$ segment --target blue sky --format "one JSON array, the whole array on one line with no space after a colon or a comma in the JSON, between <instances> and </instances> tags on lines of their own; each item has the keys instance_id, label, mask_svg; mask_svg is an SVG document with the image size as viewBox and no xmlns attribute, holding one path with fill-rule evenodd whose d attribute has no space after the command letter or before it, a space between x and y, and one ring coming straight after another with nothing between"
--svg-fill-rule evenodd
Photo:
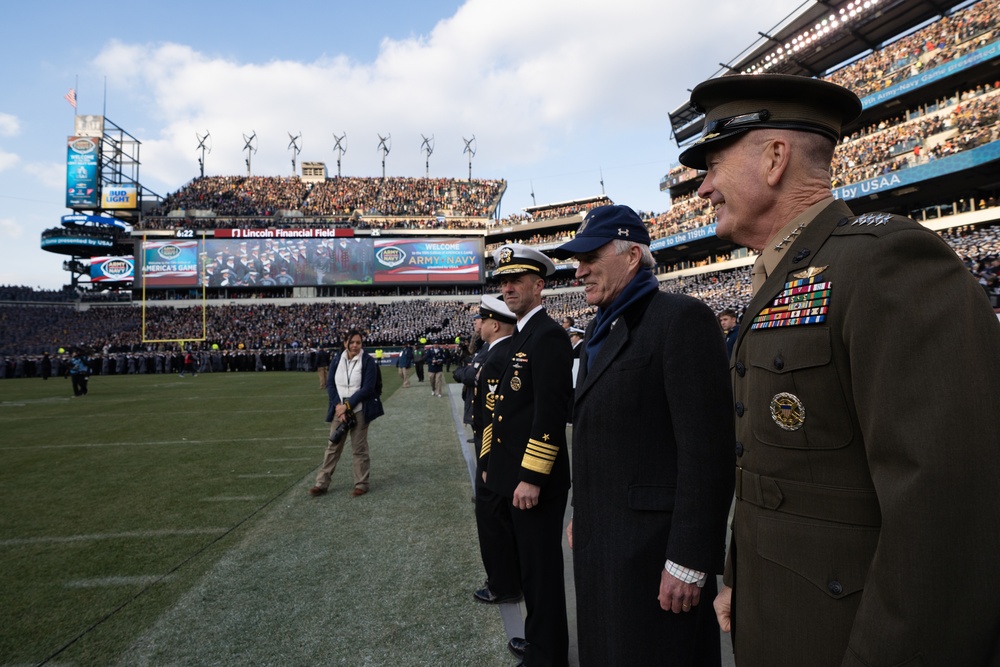
<instances>
[{"instance_id":1,"label":"blue sky","mask_svg":"<svg viewBox=\"0 0 1000 667\"><path fill-rule=\"evenodd\" d=\"M198 175L197 134L212 133L212 152L206 158L206 175L244 175L243 133L257 132L258 152L251 158L254 175L292 175L288 133L301 134L299 161L322 161L336 174L333 134L348 134L341 172L355 176L381 175L378 135L392 135L385 173L395 176L424 176L421 135L435 138L430 164L431 177L466 177L469 168L462 139L476 136L473 177L508 179L502 214L518 212L535 201L544 204L601 194L601 175L607 196L640 210L664 211L669 198L658 190L659 179L676 161L677 148L670 136L668 112L686 100L688 92L801 5L798 0L723 0L713 3L637 0L466 0L331 2L132 2L125 10L52 0L14 3L4 10L5 37L0 45L0 223L0 283L57 289L69 281L60 256L40 250L40 234L64 216L65 138L73 132L73 110L62 96L76 85L81 114L102 114L106 100L106 116L142 142L140 179L146 188L165 196Z\"/></svg>"}]
</instances>

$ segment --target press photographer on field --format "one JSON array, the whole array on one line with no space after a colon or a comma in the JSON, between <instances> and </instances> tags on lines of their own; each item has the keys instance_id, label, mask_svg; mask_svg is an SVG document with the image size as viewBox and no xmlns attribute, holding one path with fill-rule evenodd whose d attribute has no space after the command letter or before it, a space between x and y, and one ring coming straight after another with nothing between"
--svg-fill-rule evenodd
<instances>
[{"instance_id":1,"label":"press photographer on field","mask_svg":"<svg viewBox=\"0 0 1000 667\"><path fill-rule=\"evenodd\" d=\"M353 471L354 483L352 495L356 497L366 494L369 488L370 457L367 436L369 423L385 413L380 398L379 370L373 357L363 350L363 340L360 331L351 329L347 334L344 343L344 351L337 355L331 364L327 387L330 400L326 421L331 423L330 439L325 451L323 463L317 476L315 485L308 490L311 495L318 496L327 493L332 475L341 456L346 438L340 427L344 427L350 435L353 456Z\"/></svg>"}]
</instances>

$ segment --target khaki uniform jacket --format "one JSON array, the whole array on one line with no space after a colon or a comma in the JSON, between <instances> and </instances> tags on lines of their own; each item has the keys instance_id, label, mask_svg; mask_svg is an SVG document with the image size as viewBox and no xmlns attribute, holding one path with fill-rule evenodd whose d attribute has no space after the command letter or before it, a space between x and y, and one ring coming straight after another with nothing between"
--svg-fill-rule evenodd
<instances>
[{"instance_id":1,"label":"khaki uniform jacket","mask_svg":"<svg viewBox=\"0 0 1000 667\"><path fill-rule=\"evenodd\" d=\"M905 218L872 213L855 218L845 203L836 201L821 212L792 244L747 309L731 361L737 436L736 512L726 580L734 589L734 641L739 667L969 665L1000 665L1000 503L997 496L1000 456L997 400L1000 395L1000 327L982 289L939 236Z\"/></svg>"}]
</instances>

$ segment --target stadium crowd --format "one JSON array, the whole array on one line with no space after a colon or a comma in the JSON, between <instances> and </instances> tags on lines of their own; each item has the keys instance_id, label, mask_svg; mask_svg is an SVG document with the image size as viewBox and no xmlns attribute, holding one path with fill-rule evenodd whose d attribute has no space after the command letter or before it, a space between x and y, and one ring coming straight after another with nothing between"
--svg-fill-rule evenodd
<instances>
[{"instance_id":1,"label":"stadium crowd","mask_svg":"<svg viewBox=\"0 0 1000 667\"><path fill-rule=\"evenodd\" d=\"M217 346L220 351L244 355L267 351L297 351L336 346L340 334L350 328L362 330L369 346L390 346L423 340L448 344L469 334L474 307L459 300L400 299L385 304L366 301L303 303L281 306L262 301L258 304L208 306L206 313L206 338L194 345L204 350ZM142 311L134 305L97 305L81 311L69 305L48 305L54 292L19 286L2 286L0 296L15 297L0 306L0 352L9 371L21 359L33 359L44 352L81 348L107 355L167 354L178 348L176 343L142 343ZM1000 224L985 227L952 229L942 233L978 280L996 308L1000 305ZM662 280L659 289L692 295L719 312L728 308L742 313L750 299L749 266L736 269ZM148 306L145 313L145 340L202 338L202 312L200 307L181 308ZM575 277L551 282L545 298L548 314L557 319L570 315L583 327L595 315L593 308L587 305L582 290L562 290L577 284ZM498 290L489 283L482 288L489 294Z\"/></svg>"},{"instance_id":2,"label":"stadium crowd","mask_svg":"<svg viewBox=\"0 0 1000 667\"><path fill-rule=\"evenodd\" d=\"M304 216L323 216L346 219L352 216L397 216L409 219L446 214L463 217L489 217L495 209L506 186L504 180L484 179L461 181L455 179L347 177L329 178L316 184L306 183L298 177L250 176L210 176L197 178L176 192L168 195L157 209L151 212L149 228L163 228L176 218L166 218L171 212L212 211L218 217L270 218L281 213L296 212ZM197 224L201 225L212 219L198 218Z\"/></svg>"},{"instance_id":3,"label":"stadium crowd","mask_svg":"<svg viewBox=\"0 0 1000 667\"><path fill-rule=\"evenodd\" d=\"M827 78L831 82L847 87L862 97L919 74L927 68L942 65L988 44L995 36L994 32L1000 18L1000 0L983 0L906 36L839 70Z\"/></svg>"}]
</instances>

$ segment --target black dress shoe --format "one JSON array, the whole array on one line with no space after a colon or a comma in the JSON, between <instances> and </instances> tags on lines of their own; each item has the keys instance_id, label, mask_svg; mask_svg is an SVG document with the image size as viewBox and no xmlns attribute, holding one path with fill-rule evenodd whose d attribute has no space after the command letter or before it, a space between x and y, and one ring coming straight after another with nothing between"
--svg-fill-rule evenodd
<instances>
[{"instance_id":1,"label":"black dress shoe","mask_svg":"<svg viewBox=\"0 0 1000 667\"><path fill-rule=\"evenodd\" d=\"M509 652L523 662L525 651L529 643L524 638L515 637L510 639L507 645Z\"/></svg>"},{"instance_id":2,"label":"black dress shoe","mask_svg":"<svg viewBox=\"0 0 1000 667\"><path fill-rule=\"evenodd\" d=\"M479 589L474 592L474 599L479 602L486 604L499 604L520 602L523 598L523 595L519 594L503 597L498 596L493 593L488 586Z\"/></svg>"}]
</instances>

